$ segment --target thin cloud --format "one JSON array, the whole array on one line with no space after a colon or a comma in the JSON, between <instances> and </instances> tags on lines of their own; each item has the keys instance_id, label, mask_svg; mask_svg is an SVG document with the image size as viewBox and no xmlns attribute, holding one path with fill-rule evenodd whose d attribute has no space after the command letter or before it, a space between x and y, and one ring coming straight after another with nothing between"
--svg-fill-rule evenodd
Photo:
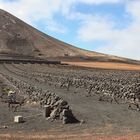
<instances>
[{"instance_id":1,"label":"thin cloud","mask_svg":"<svg viewBox=\"0 0 140 140\"><path fill-rule=\"evenodd\" d=\"M17 0L15 1L0 1L0 8L4 9L9 12L15 15L26 22L32 25L34 25L34 23L44 22L44 26L46 23L46 27L49 26L51 27L47 29L49 30L62 33L66 31L65 26L61 25L56 23L54 17L55 13L60 12L61 10L61 0L27 0Z\"/></svg>"},{"instance_id":2,"label":"thin cloud","mask_svg":"<svg viewBox=\"0 0 140 140\"><path fill-rule=\"evenodd\" d=\"M100 52L126 57L140 60L140 54L139 56L140 50L140 45L139 47L140 41L140 16L139 18L140 12L140 1L132 1L134 2L127 1L126 5L125 3L125 8L126 12L132 19L131 23L126 28L120 29L114 28L116 25L116 23L112 21L108 17L108 19L104 16L105 17L98 15L99 16L91 15L89 19L89 16L81 16L85 18L81 18L81 25L78 30L77 33L77 38L85 42L103 41L107 42L107 45L105 44L95 50ZM93 46L94 48L94 43Z\"/></svg>"}]
</instances>

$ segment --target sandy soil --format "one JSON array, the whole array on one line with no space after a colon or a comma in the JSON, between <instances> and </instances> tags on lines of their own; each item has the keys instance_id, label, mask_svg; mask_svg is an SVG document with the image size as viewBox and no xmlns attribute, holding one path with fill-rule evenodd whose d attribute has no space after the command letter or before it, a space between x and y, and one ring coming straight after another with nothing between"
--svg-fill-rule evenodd
<instances>
[{"instance_id":1,"label":"sandy soil","mask_svg":"<svg viewBox=\"0 0 140 140\"><path fill-rule=\"evenodd\" d=\"M55 132L50 132L46 134L42 133L38 133L26 134L20 133L22 134L13 134L15 133L9 134L0 134L0 139L7 140L24 140L22 139L27 140L57 140L55 139L60 140L139 140L140 138L140 134L133 134L129 133L124 135L119 135L107 136L101 135L103 136L99 136L95 134L68 134L58 133L54 131Z\"/></svg>"},{"instance_id":2,"label":"sandy soil","mask_svg":"<svg viewBox=\"0 0 140 140\"><path fill-rule=\"evenodd\" d=\"M106 62L62 62L64 63L72 65L85 67L94 68L110 69L125 70L140 70L140 65L136 65L130 64L120 63Z\"/></svg>"}]
</instances>

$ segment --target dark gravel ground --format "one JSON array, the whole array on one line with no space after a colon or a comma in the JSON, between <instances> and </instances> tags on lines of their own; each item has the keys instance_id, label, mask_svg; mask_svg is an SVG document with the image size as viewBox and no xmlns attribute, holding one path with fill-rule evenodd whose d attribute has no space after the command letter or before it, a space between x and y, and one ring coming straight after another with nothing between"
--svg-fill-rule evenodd
<instances>
[{"instance_id":1,"label":"dark gravel ground","mask_svg":"<svg viewBox=\"0 0 140 140\"><path fill-rule=\"evenodd\" d=\"M33 80L30 80L24 77L20 77L20 76L13 73L11 73L5 69L1 64L0 67L0 72L11 76L26 82L30 84L35 85L43 89L46 89L58 94L59 96L68 101L68 102L71 107L73 112L77 119L86 121L82 125L78 123L76 124L69 124L63 125L61 121L57 120L53 122L46 120L43 116L43 109L39 107L36 105L29 105L27 104L19 109L16 113L8 109L7 104L2 103L0 102L0 129L0 133L17 132L45 132L49 131L54 130L62 132L74 132L89 131L97 133L112 134L118 134L128 132L140 132L140 113L135 110L130 110L128 109L126 104L118 104L106 102L102 102L98 101L99 97L98 95L95 95L88 97L85 96L86 91L82 89L77 91L77 93L73 92L76 90L72 87L68 92L66 89L62 89L52 86L47 85L47 83L43 84L39 84ZM20 124L17 124L13 123L13 119L15 115L21 115L26 118L24 123ZM8 128L1 128L4 124Z\"/></svg>"}]
</instances>

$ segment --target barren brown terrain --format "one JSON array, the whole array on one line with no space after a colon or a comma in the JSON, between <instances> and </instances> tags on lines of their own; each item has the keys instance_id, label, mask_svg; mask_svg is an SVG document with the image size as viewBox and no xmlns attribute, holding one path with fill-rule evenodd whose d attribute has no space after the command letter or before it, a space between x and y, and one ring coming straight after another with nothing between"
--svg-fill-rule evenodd
<instances>
[{"instance_id":1,"label":"barren brown terrain","mask_svg":"<svg viewBox=\"0 0 140 140\"><path fill-rule=\"evenodd\" d=\"M0 56L1 58L1 54L6 54L5 55L14 57L18 55L19 56L24 56L28 57L30 56L38 58L57 58L57 60L61 57L77 57L80 61L84 59L91 59L98 62L102 61L109 62L115 61L129 63L139 63L140 65L139 61L137 61L129 59L119 57L100 53L92 51L89 51L82 49L76 47L61 41L48 35L43 33L24 22L7 12L1 9L0 10Z\"/></svg>"},{"instance_id":2,"label":"barren brown terrain","mask_svg":"<svg viewBox=\"0 0 140 140\"><path fill-rule=\"evenodd\" d=\"M130 64L121 63L107 62L62 62L64 63L76 66L79 66L91 68L95 68L108 69L125 70L136 70L140 71L140 65Z\"/></svg>"},{"instance_id":3,"label":"barren brown terrain","mask_svg":"<svg viewBox=\"0 0 140 140\"><path fill-rule=\"evenodd\" d=\"M81 49L77 48L73 46L58 40L52 37L41 32L36 29L25 23L19 19L15 17L9 13L5 11L0 9L0 53L9 54L16 54L33 56L38 57L53 57L69 55L70 56L74 56L78 55L83 56L105 56L104 54L88 51Z\"/></svg>"}]
</instances>

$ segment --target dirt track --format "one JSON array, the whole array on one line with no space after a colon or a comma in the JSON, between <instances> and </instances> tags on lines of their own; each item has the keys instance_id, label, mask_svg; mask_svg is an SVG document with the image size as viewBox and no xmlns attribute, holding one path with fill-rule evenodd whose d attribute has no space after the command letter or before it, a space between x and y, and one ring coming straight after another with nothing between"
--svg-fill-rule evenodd
<instances>
[{"instance_id":1,"label":"dirt track","mask_svg":"<svg viewBox=\"0 0 140 140\"><path fill-rule=\"evenodd\" d=\"M54 131L55 132L50 132L47 134L42 133L22 134L24 133L20 134L0 134L0 138L2 139L11 140L24 140L22 139L27 140L57 140L55 139L60 140L139 140L140 136L140 134L133 134L129 133L124 135L118 135L108 136L92 134L90 133L89 135L88 133L82 134L67 134L59 133L58 135L58 133Z\"/></svg>"}]
</instances>

